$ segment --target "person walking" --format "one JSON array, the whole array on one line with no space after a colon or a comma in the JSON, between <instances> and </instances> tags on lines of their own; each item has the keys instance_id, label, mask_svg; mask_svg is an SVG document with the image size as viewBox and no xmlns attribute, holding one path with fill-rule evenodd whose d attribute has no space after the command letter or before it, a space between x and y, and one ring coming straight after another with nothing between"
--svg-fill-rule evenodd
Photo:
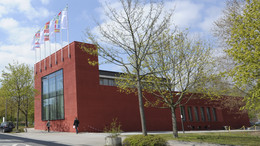
<instances>
[{"instance_id":1,"label":"person walking","mask_svg":"<svg viewBox=\"0 0 260 146\"><path fill-rule=\"evenodd\" d=\"M78 134L78 133L79 119L78 121L77 117L76 116L73 124L73 126L76 130L76 134Z\"/></svg>"},{"instance_id":2,"label":"person walking","mask_svg":"<svg viewBox=\"0 0 260 146\"><path fill-rule=\"evenodd\" d=\"M48 123L47 121L46 125L49 133L50 129L50 121L48 119Z\"/></svg>"}]
</instances>

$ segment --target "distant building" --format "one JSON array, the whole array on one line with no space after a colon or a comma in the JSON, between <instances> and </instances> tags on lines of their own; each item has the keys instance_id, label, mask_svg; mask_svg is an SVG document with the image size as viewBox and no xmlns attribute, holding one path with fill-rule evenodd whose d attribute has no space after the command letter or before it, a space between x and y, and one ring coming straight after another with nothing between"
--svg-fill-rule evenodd
<instances>
[{"instance_id":1,"label":"distant building","mask_svg":"<svg viewBox=\"0 0 260 146\"><path fill-rule=\"evenodd\" d=\"M92 66L88 64L88 58L98 60L97 57L89 55L80 49L81 44L92 48L94 45L77 42L70 43L70 59L68 56L68 50L67 46L56 52L57 58L57 62L55 62L55 53L35 64L36 69L35 74L35 87L40 93L35 98L35 129L46 130L46 121L51 120L51 130L56 131L63 131L74 132L73 125L73 121L77 116L80 122L79 127L79 131L95 132L99 132L103 131L104 127L110 124L115 117L122 125L122 131L141 131L141 126L138 103L138 97L134 94L128 94L120 93L115 85L114 79L116 72L98 70L98 66ZM181 130L180 112L182 113L184 122L184 129L188 130L223 129L224 126L231 126L231 128L240 128L243 126L249 126L249 119L246 113L239 114L230 112L220 107L218 103L203 99L191 99L186 105L176 110L177 118L178 130ZM145 108L145 113L148 131L167 131L172 130L170 109Z\"/></svg>"}]
</instances>

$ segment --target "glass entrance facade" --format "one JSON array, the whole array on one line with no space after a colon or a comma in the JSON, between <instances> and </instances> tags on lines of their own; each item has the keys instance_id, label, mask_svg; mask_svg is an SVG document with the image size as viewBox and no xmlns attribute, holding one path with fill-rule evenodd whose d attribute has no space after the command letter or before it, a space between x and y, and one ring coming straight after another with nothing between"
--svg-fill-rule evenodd
<instances>
[{"instance_id":1,"label":"glass entrance facade","mask_svg":"<svg viewBox=\"0 0 260 146\"><path fill-rule=\"evenodd\" d=\"M62 69L46 76L42 77L42 120L57 120L64 119L64 101L63 82L63 71Z\"/></svg>"}]
</instances>

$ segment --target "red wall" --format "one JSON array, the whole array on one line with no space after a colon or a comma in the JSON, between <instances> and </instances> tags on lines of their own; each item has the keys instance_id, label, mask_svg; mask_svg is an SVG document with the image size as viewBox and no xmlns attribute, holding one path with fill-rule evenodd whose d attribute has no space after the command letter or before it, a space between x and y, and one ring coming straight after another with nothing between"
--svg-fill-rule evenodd
<instances>
[{"instance_id":1,"label":"red wall","mask_svg":"<svg viewBox=\"0 0 260 146\"><path fill-rule=\"evenodd\" d=\"M120 93L116 87L111 86L99 85L99 75L98 66L92 66L88 64L88 57L97 61L97 58L87 54L80 49L81 45L84 45L88 47L93 47L93 45L80 43L81 42L74 42L70 44L71 58L67 57L68 47L63 48L64 58L64 62L60 61L61 51L57 51L58 61L58 65L54 63L54 54L52 54L52 67L47 67L46 71L42 66L42 72L39 72L39 67L40 63L36 63L37 72L35 82L35 87L41 92L41 77L49 74L63 68L64 80L64 99L65 119L61 120L51 121L52 125L52 130L59 131L68 131L73 132L74 130L72 126L74 118L77 116L80 122L79 131L90 131L98 132L103 131L104 127L112 122L112 119L117 118L120 123L121 123L123 131L141 131L141 127L137 95ZM188 106L197 107L204 107L205 117L206 115L206 107L216 108L217 112L217 121L206 122L195 122L195 116L193 111L193 122L185 121L184 126L185 130L198 130L199 125L203 129L215 129L222 129L225 125L230 126L233 128L239 128L244 125L249 126L249 122L247 114L238 114L227 112L227 110L222 108L217 104L208 102L208 100L196 99L190 101L185 107L186 109L186 118L188 118ZM171 114L169 109L145 108L145 113L148 131L163 131L172 129L171 122ZM46 121L41 121L41 95L35 96L35 129L45 129L45 125ZM176 111L178 129L181 130L180 115L179 108ZM211 119L213 119L213 115L211 110ZM44 61L40 61L43 67ZM199 110L199 116L201 119L200 110Z\"/></svg>"},{"instance_id":2,"label":"red wall","mask_svg":"<svg viewBox=\"0 0 260 146\"><path fill-rule=\"evenodd\" d=\"M39 96L38 94L35 98L35 129L46 129L46 122L48 121L42 121L41 118L42 117L41 112L41 78L58 70L63 69L64 87L64 108L65 118L66 119L62 120L51 121L51 129L57 131L72 131L73 129L72 125L74 117L77 116L76 84L76 72L75 67L76 69L75 60L75 42L74 42L70 44L70 48L71 58L68 58L68 48L67 46L63 48L62 53L63 53L64 61L61 60L61 50L60 50L56 52L57 58L57 64L55 64L55 53L51 55L51 61L52 67L49 66L49 62L50 56L46 58L46 70L44 67L44 60L41 61L36 64L35 84L35 88L39 91Z\"/></svg>"}]
</instances>

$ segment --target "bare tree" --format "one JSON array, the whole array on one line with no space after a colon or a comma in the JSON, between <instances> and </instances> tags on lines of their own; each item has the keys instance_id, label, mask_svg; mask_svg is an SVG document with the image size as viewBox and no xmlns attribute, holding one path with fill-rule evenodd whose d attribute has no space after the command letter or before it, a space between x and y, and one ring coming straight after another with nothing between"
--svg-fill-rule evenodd
<instances>
[{"instance_id":1,"label":"bare tree","mask_svg":"<svg viewBox=\"0 0 260 146\"><path fill-rule=\"evenodd\" d=\"M177 108L185 104L193 97L194 97L193 93L200 90L194 90L194 86L200 84L204 84L204 82L201 78L205 77L209 69L209 65L211 62L211 49L210 45L199 39L190 39L187 34L187 32L170 33L166 32L167 33L160 37L160 41L158 41L158 44L154 46L153 50L161 50L157 53L149 56L145 62L144 68L155 73L145 77L144 81L146 84L144 87L146 91L153 94L154 100L147 100L147 105L153 107L170 108L171 110L173 135L175 138L178 137L176 117L176 108Z\"/></svg>"},{"instance_id":2,"label":"bare tree","mask_svg":"<svg viewBox=\"0 0 260 146\"><path fill-rule=\"evenodd\" d=\"M169 11L168 13L164 13L163 8L163 2L157 2L149 1L149 3L144 0L120 0L120 3L123 9L117 9L113 8L108 4L103 8L106 10L107 22L102 24L98 24L98 30L99 36L96 36L89 30L86 31L86 41L96 45L98 50L98 54L97 54L97 50L89 48L82 48L87 52L93 55L95 54L100 56L108 62L119 66L123 68L124 73L131 75L129 80L131 80L136 83L134 86L138 94L139 106L141 121L143 135L147 135L143 102L142 83L141 81L144 76L149 73L142 69L144 61L147 57L155 52L152 48L156 42L158 42L159 37L163 32L171 27L171 18L174 11Z\"/></svg>"},{"instance_id":3,"label":"bare tree","mask_svg":"<svg viewBox=\"0 0 260 146\"><path fill-rule=\"evenodd\" d=\"M227 0L226 2L226 6L221 17L214 21L213 30L214 36L218 38L219 42L222 47L226 48L228 47L227 42L229 38L230 40L231 34L231 30L233 26L234 22L232 20L233 18L238 16L238 15L242 14L245 4L246 0Z\"/></svg>"}]
</instances>

